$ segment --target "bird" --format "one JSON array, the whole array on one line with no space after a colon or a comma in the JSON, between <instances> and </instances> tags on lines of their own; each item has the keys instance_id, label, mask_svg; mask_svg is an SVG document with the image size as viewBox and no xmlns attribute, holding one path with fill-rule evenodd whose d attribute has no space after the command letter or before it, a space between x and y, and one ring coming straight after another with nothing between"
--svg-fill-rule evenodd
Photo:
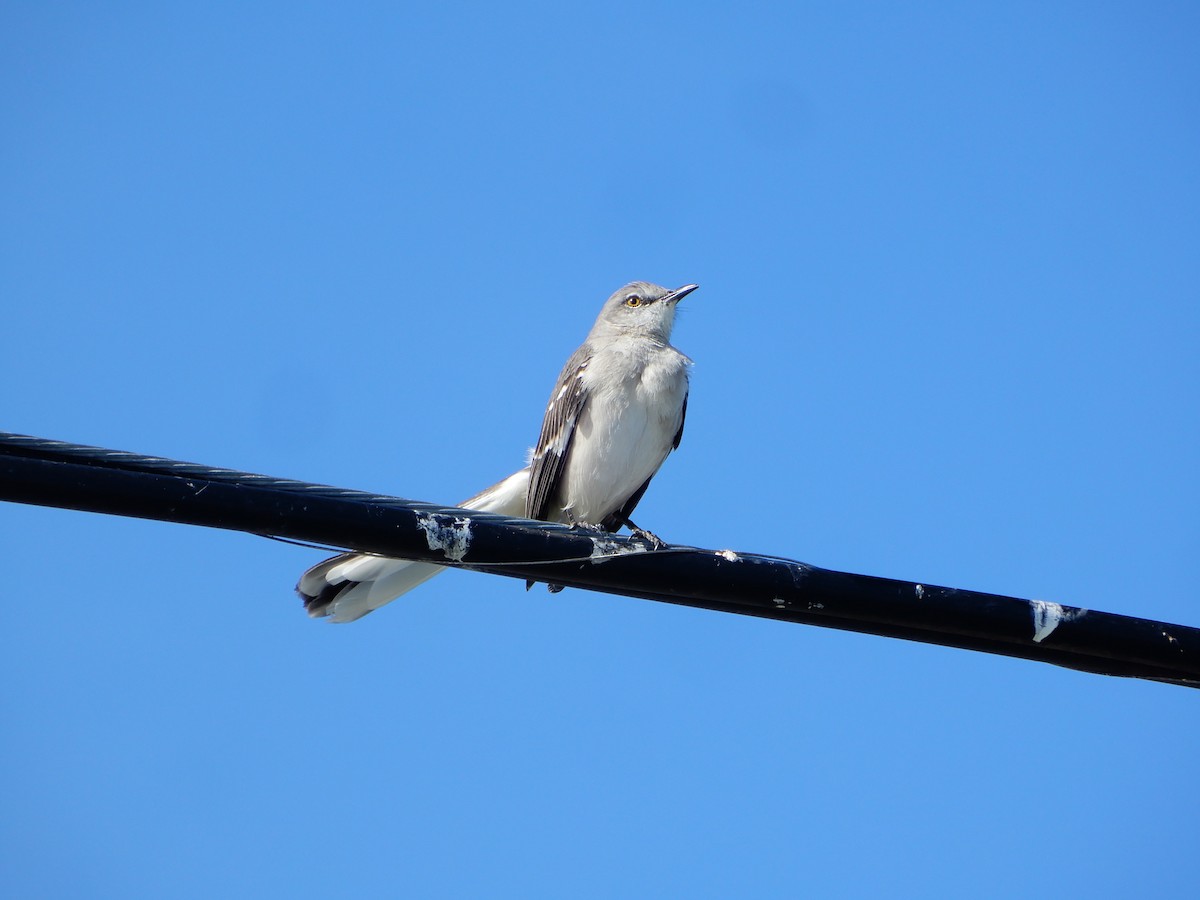
<instances>
[{"instance_id":1,"label":"bird","mask_svg":"<svg viewBox=\"0 0 1200 900\"><path fill-rule=\"evenodd\" d=\"M550 394L538 439L527 466L459 504L464 508L514 517L523 517L612 533L625 526L657 547L663 544L655 534L638 528L630 517L667 456L680 445L686 416L692 360L670 344L678 303L699 286L691 283L675 289L637 280L615 291L605 302L585 340L566 362ZM443 571L443 565L348 551L321 562L303 573L296 588L310 616L341 622L353 621L393 600Z\"/></svg>"}]
</instances>

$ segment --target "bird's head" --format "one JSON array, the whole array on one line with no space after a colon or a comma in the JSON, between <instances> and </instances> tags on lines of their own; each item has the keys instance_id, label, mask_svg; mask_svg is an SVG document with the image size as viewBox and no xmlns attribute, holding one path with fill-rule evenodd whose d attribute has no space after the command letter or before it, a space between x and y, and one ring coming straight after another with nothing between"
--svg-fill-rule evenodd
<instances>
[{"instance_id":1,"label":"bird's head","mask_svg":"<svg viewBox=\"0 0 1200 900\"><path fill-rule=\"evenodd\" d=\"M669 340L675 316L676 304L688 294L695 290L699 285L689 284L673 290L654 284L639 281L627 284L611 295L605 304L592 330L592 335L629 334L642 334L665 342Z\"/></svg>"}]
</instances>

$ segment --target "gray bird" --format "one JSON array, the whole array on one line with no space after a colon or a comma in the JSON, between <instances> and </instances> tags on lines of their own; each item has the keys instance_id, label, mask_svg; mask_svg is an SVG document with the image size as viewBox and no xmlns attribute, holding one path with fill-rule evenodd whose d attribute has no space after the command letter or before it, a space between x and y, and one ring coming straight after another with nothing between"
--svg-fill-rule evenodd
<instances>
[{"instance_id":1,"label":"gray bird","mask_svg":"<svg viewBox=\"0 0 1200 900\"><path fill-rule=\"evenodd\" d=\"M668 454L680 445L687 404L689 359L669 344L677 303L698 286L691 284L672 290L645 282L632 282L610 296L584 342L567 361L553 389L530 465L459 505L469 509L614 531L623 526L639 531L629 518ZM349 552L329 559L306 571L296 586L310 615L344 623L362 617L444 570L441 565ZM658 539L647 532L640 532L657 544Z\"/></svg>"}]
</instances>

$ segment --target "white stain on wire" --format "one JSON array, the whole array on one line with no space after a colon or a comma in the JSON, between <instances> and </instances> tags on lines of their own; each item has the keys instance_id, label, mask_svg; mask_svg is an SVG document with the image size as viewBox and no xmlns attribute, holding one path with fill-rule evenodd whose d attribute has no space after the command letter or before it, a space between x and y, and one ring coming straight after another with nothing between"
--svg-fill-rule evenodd
<instances>
[{"instance_id":1,"label":"white stain on wire","mask_svg":"<svg viewBox=\"0 0 1200 900\"><path fill-rule=\"evenodd\" d=\"M624 543L605 538L591 538L592 550L590 557L592 561L598 564L619 556L648 552L648 548L644 545L639 543Z\"/></svg>"},{"instance_id":2,"label":"white stain on wire","mask_svg":"<svg viewBox=\"0 0 1200 900\"><path fill-rule=\"evenodd\" d=\"M1083 609L1075 609L1068 611L1060 604L1050 601L1030 600L1032 610L1034 629L1033 641L1040 643L1054 631L1060 623L1072 621L1085 615L1087 611Z\"/></svg>"},{"instance_id":3,"label":"white stain on wire","mask_svg":"<svg viewBox=\"0 0 1200 900\"><path fill-rule=\"evenodd\" d=\"M439 516L426 513L417 513L417 525L425 534L430 551L442 551L446 558L453 561L461 561L466 555L469 549L471 540L471 527L469 518L461 517Z\"/></svg>"}]
</instances>

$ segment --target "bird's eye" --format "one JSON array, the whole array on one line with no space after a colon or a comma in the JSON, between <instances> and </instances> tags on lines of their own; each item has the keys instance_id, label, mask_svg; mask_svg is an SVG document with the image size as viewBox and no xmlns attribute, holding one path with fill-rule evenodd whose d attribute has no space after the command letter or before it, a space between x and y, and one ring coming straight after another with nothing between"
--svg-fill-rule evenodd
<instances>
[{"instance_id":1,"label":"bird's eye","mask_svg":"<svg viewBox=\"0 0 1200 900\"><path fill-rule=\"evenodd\" d=\"M636 308L642 305L643 299L639 296L641 295L633 294L625 299L625 305L630 308Z\"/></svg>"}]
</instances>

